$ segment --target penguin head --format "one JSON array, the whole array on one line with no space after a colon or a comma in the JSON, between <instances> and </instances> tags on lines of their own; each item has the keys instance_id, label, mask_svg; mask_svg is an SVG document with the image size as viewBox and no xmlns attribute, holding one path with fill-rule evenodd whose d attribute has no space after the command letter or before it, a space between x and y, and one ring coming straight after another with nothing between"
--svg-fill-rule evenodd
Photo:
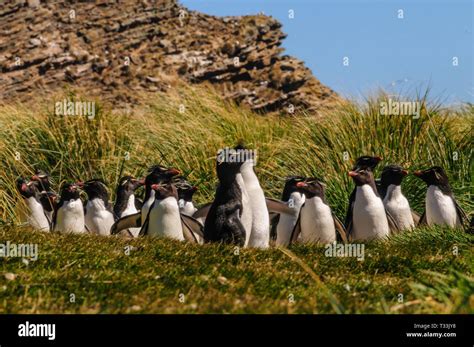
<instances>
[{"instance_id":1,"label":"penguin head","mask_svg":"<svg viewBox=\"0 0 474 347\"><path fill-rule=\"evenodd\" d=\"M175 185L177 189L178 195L178 199L182 199L185 201L192 201L192 200L194 193L199 189L196 187L191 185L188 181L183 178L185 177L180 176L177 182L173 182Z\"/></svg>"},{"instance_id":2,"label":"penguin head","mask_svg":"<svg viewBox=\"0 0 474 347\"><path fill-rule=\"evenodd\" d=\"M305 195L307 199L310 199L314 197L319 197L323 200L324 200L325 194L325 186L319 179L315 178L308 178L303 181L300 181L296 183L296 185L297 189Z\"/></svg>"},{"instance_id":3,"label":"penguin head","mask_svg":"<svg viewBox=\"0 0 474 347\"><path fill-rule=\"evenodd\" d=\"M286 178L285 183L285 184L282 195L282 201L287 201L290 199L290 195L294 192L299 191L298 186L297 188L297 183L300 182L304 181L306 178L302 176L290 176Z\"/></svg>"},{"instance_id":4,"label":"penguin head","mask_svg":"<svg viewBox=\"0 0 474 347\"><path fill-rule=\"evenodd\" d=\"M122 191L127 192L131 194L132 193L137 189L145 184L145 180L143 179L137 179L131 176L123 176L119 181L117 192L121 192Z\"/></svg>"},{"instance_id":5,"label":"penguin head","mask_svg":"<svg viewBox=\"0 0 474 347\"><path fill-rule=\"evenodd\" d=\"M179 175L181 172L178 170L174 168L168 168L160 165L156 165L149 169L150 173L146 176L145 180L145 184L146 186L150 186L153 184L163 182L168 182L175 176Z\"/></svg>"},{"instance_id":6,"label":"penguin head","mask_svg":"<svg viewBox=\"0 0 474 347\"><path fill-rule=\"evenodd\" d=\"M80 187L78 184L74 183L67 182L62 185L61 190L61 200L65 201L72 200L76 200L80 198Z\"/></svg>"},{"instance_id":7,"label":"penguin head","mask_svg":"<svg viewBox=\"0 0 474 347\"><path fill-rule=\"evenodd\" d=\"M362 186L366 184L372 185L370 184L375 181L374 180L374 176L372 170L366 169L362 170L350 171L348 173L350 177L352 177L353 180L357 186Z\"/></svg>"},{"instance_id":8,"label":"penguin head","mask_svg":"<svg viewBox=\"0 0 474 347\"><path fill-rule=\"evenodd\" d=\"M219 181L223 182L228 181L233 181L237 173L239 173L240 169L244 162L238 159L237 155L237 151L232 149L230 150L226 149L225 155L222 155L222 151L218 152L216 163L216 171Z\"/></svg>"},{"instance_id":9,"label":"penguin head","mask_svg":"<svg viewBox=\"0 0 474 347\"><path fill-rule=\"evenodd\" d=\"M356 161L352 169L352 171L361 170L371 170L373 171L377 165L383 158L379 156L360 156Z\"/></svg>"},{"instance_id":10,"label":"penguin head","mask_svg":"<svg viewBox=\"0 0 474 347\"><path fill-rule=\"evenodd\" d=\"M88 195L88 199L91 200L96 198L100 198L106 202L108 202L108 191L105 182L100 179L91 179L91 180L84 182L79 182L75 184L77 185L83 189L87 194Z\"/></svg>"},{"instance_id":11,"label":"penguin head","mask_svg":"<svg viewBox=\"0 0 474 347\"><path fill-rule=\"evenodd\" d=\"M168 197L174 197L177 201L178 199L178 193L176 188L174 184L168 183L156 183L151 185L151 187L155 192L155 199L160 200L162 200Z\"/></svg>"},{"instance_id":12,"label":"penguin head","mask_svg":"<svg viewBox=\"0 0 474 347\"><path fill-rule=\"evenodd\" d=\"M425 170L418 170L414 172L414 175L418 177L424 181L428 186L433 185L444 187L449 187L449 183L448 178L443 168L438 166L435 166Z\"/></svg>"},{"instance_id":13,"label":"penguin head","mask_svg":"<svg viewBox=\"0 0 474 347\"><path fill-rule=\"evenodd\" d=\"M402 168L401 166L397 165L389 165L384 167L381 176L381 182L382 186L387 187L390 185L401 185L401 183L403 179L407 174L408 176L408 171Z\"/></svg>"},{"instance_id":14,"label":"penguin head","mask_svg":"<svg viewBox=\"0 0 474 347\"><path fill-rule=\"evenodd\" d=\"M28 182L26 181L22 178L18 178L17 183L16 181L17 188L20 193L24 198L28 199L28 198L36 196L38 192L37 186L32 182Z\"/></svg>"},{"instance_id":15,"label":"penguin head","mask_svg":"<svg viewBox=\"0 0 474 347\"><path fill-rule=\"evenodd\" d=\"M31 181L37 182L38 184L38 189L41 191L49 191L50 189L49 173L43 170L39 169L35 170L35 174L31 177Z\"/></svg>"}]
</instances>

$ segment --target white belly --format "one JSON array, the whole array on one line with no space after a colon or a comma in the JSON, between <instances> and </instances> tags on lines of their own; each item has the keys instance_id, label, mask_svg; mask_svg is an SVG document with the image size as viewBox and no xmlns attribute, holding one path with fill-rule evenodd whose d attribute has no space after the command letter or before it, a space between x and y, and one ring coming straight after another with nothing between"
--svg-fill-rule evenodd
<instances>
[{"instance_id":1,"label":"white belly","mask_svg":"<svg viewBox=\"0 0 474 347\"><path fill-rule=\"evenodd\" d=\"M310 199L306 199L306 201L300 212L301 218L301 243L321 243L326 244L336 241L336 233L334 221L330 207L323 202L321 198L317 197L314 197Z\"/></svg>"},{"instance_id":2,"label":"white belly","mask_svg":"<svg viewBox=\"0 0 474 347\"><path fill-rule=\"evenodd\" d=\"M257 177L250 163L248 162L243 165L241 171L247 193L250 200L250 204L252 211L252 224L250 238L248 244L249 247L262 248L269 248L270 230L270 226L269 215L264 194Z\"/></svg>"},{"instance_id":3,"label":"white belly","mask_svg":"<svg viewBox=\"0 0 474 347\"><path fill-rule=\"evenodd\" d=\"M454 202L450 196L444 194L438 187L432 185L428 187L426 198L426 218L428 225L447 225L451 227L461 226L461 222L459 217L457 214Z\"/></svg>"},{"instance_id":4,"label":"white belly","mask_svg":"<svg viewBox=\"0 0 474 347\"><path fill-rule=\"evenodd\" d=\"M30 210L30 214L28 218L28 222L34 229L44 231L49 231L50 225L49 227L49 222L44 212L44 210L40 202L39 202L33 197L27 198L27 204Z\"/></svg>"},{"instance_id":5,"label":"white belly","mask_svg":"<svg viewBox=\"0 0 474 347\"><path fill-rule=\"evenodd\" d=\"M90 232L105 236L110 235L110 231L111 227L114 223L114 218L112 213L106 209L104 202L100 199L94 199L88 201L86 205L85 225Z\"/></svg>"},{"instance_id":6,"label":"white belly","mask_svg":"<svg viewBox=\"0 0 474 347\"><path fill-rule=\"evenodd\" d=\"M80 199L76 200L72 200L65 202L61 208L59 208L57 212L56 223L54 230L65 233L85 233L84 218L84 214L83 205Z\"/></svg>"},{"instance_id":7,"label":"white belly","mask_svg":"<svg viewBox=\"0 0 474 347\"><path fill-rule=\"evenodd\" d=\"M197 208L195 208L192 202L183 200L184 199L180 199L178 203L180 208L180 212L186 215L191 216L197 211Z\"/></svg>"},{"instance_id":8,"label":"white belly","mask_svg":"<svg viewBox=\"0 0 474 347\"><path fill-rule=\"evenodd\" d=\"M128 202L126 207L119 217L121 218L129 215L136 214L138 211L135 206L135 198L133 193L129 198ZM138 237L139 232L141 228L128 228L130 229L126 229L131 233L133 237Z\"/></svg>"},{"instance_id":9,"label":"white belly","mask_svg":"<svg viewBox=\"0 0 474 347\"><path fill-rule=\"evenodd\" d=\"M290 195L290 199L287 203L288 206L292 208L294 213L291 214L281 213L277 227L277 234L276 245L281 246L288 246L290 241L291 235L298 218L300 211L301 207L305 201L305 197L302 193L295 192ZM291 205L289 204L291 200Z\"/></svg>"},{"instance_id":10,"label":"white belly","mask_svg":"<svg viewBox=\"0 0 474 347\"><path fill-rule=\"evenodd\" d=\"M390 185L387 189L387 193L383 201L384 205L386 209L390 214L396 222L401 231L406 230L413 229L415 225L409 203L405 196L402 194L400 186Z\"/></svg>"},{"instance_id":11,"label":"white belly","mask_svg":"<svg viewBox=\"0 0 474 347\"><path fill-rule=\"evenodd\" d=\"M385 210L381 199L377 196L369 185L357 186L355 201L353 211L353 240L365 240L385 238L389 235L389 228Z\"/></svg>"},{"instance_id":12,"label":"white belly","mask_svg":"<svg viewBox=\"0 0 474 347\"><path fill-rule=\"evenodd\" d=\"M184 241L184 239L178 203L174 197L169 197L162 200L157 200L150 212L148 228L148 235L154 237L161 237Z\"/></svg>"},{"instance_id":13,"label":"white belly","mask_svg":"<svg viewBox=\"0 0 474 347\"><path fill-rule=\"evenodd\" d=\"M242 196L242 205L241 222L246 232L246 238L245 242L244 247L247 247L249 243L252 226L252 210L250 204L250 199L247 193L243 179L240 173L236 175L236 180L241 190Z\"/></svg>"}]
</instances>

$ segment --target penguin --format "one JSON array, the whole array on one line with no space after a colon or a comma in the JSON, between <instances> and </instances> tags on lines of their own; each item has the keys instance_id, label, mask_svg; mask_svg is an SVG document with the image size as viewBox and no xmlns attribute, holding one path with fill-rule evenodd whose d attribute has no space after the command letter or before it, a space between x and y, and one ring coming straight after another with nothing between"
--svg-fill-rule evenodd
<instances>
[{"instance_id":1,"label":"penguin","mask_svg":"<svg viewBox=\"0 0 474 347\"><path fill-rule=\"evenodd\" d=\"M373 172L375 168L382 159L380 156L362 156L357 159L352 168L352 171L363 170L369 170ZM355 187L351 193L349 198L349 202L345 220L344 224L345 228L349 231L349 226L352 220L352 213L355 196L357 187Z\"/></svg>"},{"instance_id":2,"label":"penguin","mask_svg":"<svg viewBox=\"0 0 474 347\"><path fill-rule=\"evenodd\" d=\"M193 216L193 215L197 210L193 203L193 195L199 188L192 186L184 177L180 176L176 178L178 179L173 181L177 189L178 193L178 204L180 208L181 213L185 214L189 216Z\"/></svg>"},{"instance_id":3,"label":"penguin","mask_svg":"<svg viewBox=\"0 0 474 347\"><path fill-rule=\"evenodd\" d=\"M305 180L297 182L296 186L299 191L304 194L305 198L304 204L301 206L298 218L291 236L291 242L299 241L306 244L313 243L320 243L327 244L336 242L338 233L346 243L346 232L342 224L337 218L325 200L325 186L318 178L309 178Z\"/></svg>"},{"instance_id":4,"label":"penguin","mask_svg":"<svg viewBox=\"0 0 474 347\"><path fill-rule=\"evenodd\" d=\"M114 235L119 233L123 230L131 228L141 228L145 222L149 213L151 207L155 201L155 192L152 188L152 184L157 184L170 182L176 176L180 174L179 170L173 168L169 168L159 165L154 165L148 170L149 174L145 178L144 182L145 188L145 192L144 201L139 212L119 218L111 227L111 234Z\"/></svg>"},{"instance_id":5,"label":"penguin","mask_svg":"<svg viewBox=\"0 0 474 347\"><path fill-rule=\"evenodd\" d=\"M61 189L60 198L53 215L53 230L64 233L85 233L86 231L85 227L84 210L83 204L80 198L79 186L74 183L65 183Z\"/></svg>"},{"instance_id":6,"label":"penguin","mask_svg":"<svg viewBox=\"0 0 474 347\"><path fill-rule=\"evenodd\" d=\"M82 183L77 183L78 186L82 186L84 191L87 193L88 199L85 205L85 225L88 231L94 233L105 236L110 234L111 227L114 223L114 217L111 206L109 202L109 195L105 183L99 179L93 179Z\"/></svg>"},{"instance_id":7,"label":"penguin","mask_svg":"<svg viewBox=\"0 0 474 347\"><path fill-rule=\"evenodd\" d=\"M414 175L424 181L428 187L425 199L425 211L420 220L420 224L426 224L430 226L435 225L446 225L452 228L465 228L467 225L467 216L455 199L453 194L445 171L440 166L435 166L422 171L415 171Z\"/></svg>"},{"instance_id":8,"label":"penguin","mask_svg":"<svg viewBox=\"0 0 474 347\"><path fill-rule=\"evenodd\" d=\"M150 187L155 191L155 200L151 207L146 219L140 231L140 236L162 237L182 241L186 240L193 243L200 243L196 235L203 239L202 225L191 217L180 213L178 202L178 194L177 189L173 183L162 183L154 184Z\"/></svg>"},{"instance_id":9,"label":"penguin","mask_svg":"<svg viewBox=\"0 0 474 347\"><path fill-rule=\"evenodd\" d=\"M135 194L135 190L144 185L144 179L140 180L136 179L131 176L123 176L119 181L116 191L116 199L113 210L116 219L122 218L130 215L137 214L140 209L141 209L142 205L138 198L136 198ZM132 237L137 237L140 230L138 226L137 228L132 228L126 229L123 231Z\"/></svg>"},{"instance_id":10,"label":"penguin","mask_svg":"<svg viewBox=\"0 0 474 347\"><path fill-rule=\"evenodd\" d=\"M142 225L147 217L150 207L154 203L155 199L155 191L150 187L154 184L158 184L164 182L170 181L173 177L179 175L180 171L176 169L172 168L168 168L160 165L155 165L150 168L148 174L145 179L145 192L144 203L141 210L141 219Z\"/></svg>"},{"instance_id":11,"label":"penguin","mask_svg":"<svg viewBox=\"0 0 474 347\"><path fill-rule=\"evenodd\" d=\"M52 217L57 199L57 194L51 190L51 184L49 178L50 177L49 173L40 169L36 169L35 174L31 177L31 181L35 183L40 193L40 201L47 216L50 221L52 221Z\"/></svg>"},{"instance_id":12,"label":"penguin","mask_svg":"<svg viewBox=\"0 0 474 347\"><path fill-rule=\"evenodd\" d=\"M29 208L30 212L28 218L28 222L34 229L42 231L50 231L51 225L51 221L45 212L40 200L40 193L37 188L34 182L26 182L24 179L20 178L17 181L17 188L21 195L25 200Z\"/></svg>"},{"instance_id":13,"label":"penguin","mask_svg":"<svg viewBox=\"0 0 474 347\"><path fill-rule=\"evenodd\" d=\"M245 211L248 205L251 210L251 227L250 234L247 239L246 244L249 247L265 249L269 247L270 235L270 219L267 204L263 190L255 173L254 168L256 158L244 158L246 149L242 144L235 147L239 160L244 161L240 167L240 176L237 177L238 182L242 183L241 178L243 181L243 187L240 187L244 194L248 196L248 203L246 197L243 198L243 207ZM247 216L244 217L246 220Z\"/></svg>"},{"instance_id":14,"label":"penguin","mask_svg":"<svg viewBox=\"0 0 474 347\"><path fill-rule=\"evenodd\" d=\"M243 192L244 186L240 171L242 163L241 161L220 161L218 158L216 166L217 176L219 180L219 184L216 190L215 197L210 207L205 220L204 229L204 240L206 243L217 242L236 245L241 247L245 246L248 239L246 234L251 230L251 218L247 230L242 222L242 218L244 210ZM240 175L240 182L238 179Z\"/></svg>"},{"instance_id":15,"label":"penguin","mask_svg":"<svg viewBox=\"0 0 474 347\"><path fill-rule=\"evenodd\" d=\"M275 230L276 237L275 244L278 246L282 246L286 247L290 244L291 236L299 216L301 207L305 201L305 194L297 187L297 183L304 181L305 178L301 176L291 176L286 179L282 195L282 202L286 203L291 210L290 214L284 213L278 214L273 225Z\"/></svg>"},{"instance_id":16,"label":"penguin","mask_svg":"<svg viewBox=\"0 0 474 347\"><path fill-rule=\"evenodd\" d=\"M355 171L349 171L349 175L354 181L356 185L354 202L352 203L351 218L348 223L347 232L353 241L364 241L374 239L380 239L388 237L390 233L389 223L383 203L377 191L372 170L368 168Z\"/></svg>"},{"instance_id":17,"label":"penguin","mask_svg":"<svg viewBox=\"0 0 474 347\"><path fill-rule=\"evenodd\" d=\"M411 209L408 201L402 192L401 187L402 180L408 175L408 171L397 165L389 165L384 167L381 175L380 186L381 197L386 210L392 216L399 227L400 231L413 229L419 220L419 216Z\"/></svg>"}]
</instances>

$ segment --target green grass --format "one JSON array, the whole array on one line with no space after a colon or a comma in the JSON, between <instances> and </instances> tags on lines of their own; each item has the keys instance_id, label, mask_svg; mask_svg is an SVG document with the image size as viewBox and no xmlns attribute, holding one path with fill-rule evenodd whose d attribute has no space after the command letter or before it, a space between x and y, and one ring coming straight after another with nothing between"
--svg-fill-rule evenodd
<instances>
[{"instance_id":1,"label":"green grass","mask_svg":"<svg viewBox=\"0 0 474 347\"><path fill-rule=\"evenodd\" d=\"M216 182L214 169L217 150L244 140L248 146L258 150L257 172L267 196L280 197L286 175L297 174L325 177L328 202L339 217L343 219L352 185L346 172L359 155L374 154L384 157L383 164L398 163L411 170L440 165L447 171L456 198L470 217L474 211L473 161L472 156L474 106L468 105L454 109L444 109L422 96L418 99L424 106L419 120L409 116L380 116L378 110L386 95L382 92L363 103L345 102L324 117L305 114L291 116L287 114L262 116L222 100L220 96L205 88L182 88L168 95L159 94L146 105L130 112L99 104L99 112L93 120L79 117L58 117L53 114L54 100L62 100L65 95L59 95L32 108L24 105L0 105L0 241L39 243L40 259L27 265L15 258L0 259L0 272L17 274L12 282L0 276L0 312L307 312L448 313L473 311L473 237L460 231L443 229L418 229L414 232L396 236L388 242L369 243L365 260L360 262L353 258L327 258L322 247L297 246L292 249L296 257L275 248L267 251L243 250L236 256L232 247L187 245L164 240L125 240L90 236L40 234L21 227L27 209L15 188L17 176L30 176L36 167L49 170L56 188L65 180L102 178L114 188L119 178L125 174L142 175L150 164L158 163L178 167L200 188L195 197L200 204L213 198ZM426 186L413 176L408 176L401 187L418 213L422 211ZM136 247L129 257L123 253L128 243ZM76 294L76 303L69 303L70 293ZM453 256L453 246L459 246L459 255ZM185 303L179 301L179 293L185 294ZM294 295L295 303L289 303L289 295ZM403 302L398 302L399 294L403 294ZM82 94L69 94L76 99Z\"/></svg>"},{"instance_id":2,"label":"green grass","mask_svg":"<svg viewBox=\"0 0 474 347\"><path fill-rule=\"evenodd\" d=\"M233 247L214 245L199 246L164 240L135 239L131 241L87 235L68 235L48 234L17 228L5 227L0 230L0 239L17 243L38 243L39 259L26 264L19 258L7 258L0 260L4 274L0 277L0 312L13 313L283 313L474 313L474 261L473 236L458 230L427 228L396 236L389 241L368 243L365 250L365 259L325 257L323 246L298 246L291 249L305 267L277 248L266 251L241 249L237 255ZM4 273L14 273L16 279L6 280ZM127 256L125 250L130 246L134 247ZM75 294L75 302L70 302L70 294ZM457 255L452 254L455 246L458 250ZM401 293L404 301L399 302Z\"/></svg>"}]
</instances>

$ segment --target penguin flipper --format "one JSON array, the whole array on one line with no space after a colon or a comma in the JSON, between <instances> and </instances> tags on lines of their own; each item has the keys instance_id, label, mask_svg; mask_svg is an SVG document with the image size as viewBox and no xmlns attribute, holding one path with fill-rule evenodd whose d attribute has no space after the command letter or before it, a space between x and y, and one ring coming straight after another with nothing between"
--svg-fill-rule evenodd
<instances>
[{"instance_id":1,"label":"penguin flipper","mask_svg":"<svg viewBox=\"0 0 474 347\"><path fill-rule=\"evenodd\" d=\"M299 214L298 217L297 221L295 225L291 234L290 239L289 245L290 245L296 242L301 232L301 214Z\"/></svg>"},{"instance_id":2,"label":"penguin flipper","mask_svg":"<svg viewBox=\"0 0 474 347\"><path fill-rule=\"evenodd\" d=\"M427 225L426 215L426 211L424 211L420 218L418 225L418 226Z\"/></svg>"},{"instance_id":3,"label":"penguin flipper","mask_svg":"<svg viewBox=\"0 0 474 347\"><path fill-rule=\"evenodd\" d=\"M400 231L401 230L397 223L391 214L386 210L385 210L388 223L390 231L390 233L396 233Z\"/></svg>"},{"instance_id":4,"label":"penguin flipper","mask_svg":"<svg viewBox=\"0 0 474 347\"><path fill-rule=\"evenodd\" d=\"M112 225L111 230L111 235L113 235L117 234L122 230L128 229L131 228L136 228L141 226L141 215L140 213L136 213L134 214L128 215L119 219Z\"/></svg>"},{"instance_id":5,"label":"penguin flipper","mask_svg":"<svg viewBox=\"0 0 474 347\"><path fill-rule=\"evenodd\" d=\"M460 220L461 226L462 228L467 230L468 224L468 219L467 215L463 209L460 206L457 201L453 198L453 201L455 206L456 212Z\"/></svg>"},{"instance_id":6,"label":"penguin flipper","mask_svg":"<svg viewBox=\"0 0 474 347\"><path fill-rule=\"evenodd\" d=\"M212 202L208 203L207 203L198 208L198 210L194 213L192 217L196 219L201 218L206 218L208 214L212 204Z\"/></svg>"},{"instance_id":7,"label":"penguin flipper","mask_svg":"<svg viewBox=\"0 0 474 347\"><path fill-rule=\"evenodd\" d=\"M353 211L355 199L356 191L355 187L349 198L349 203L348 207L344 224L348 234L351 233L352 229L351 225L352 223Z\"/></svg>"},{"instance_id":8,"label":"penguin flipper","mask_svg":"<svg viewBox=\"0 0 474 347\"><path fill-rule=\"evenodd\" d=\"M136 197L134 201L135 203L135 207L137 210L141 210L143 206L143 201L141 199L137 198Z\"/></svg>"},{"instance_id":9,"label":"penguin flipper","mask_svg":"<svg viewBox=\"0 0 474 347\"><path fill-rule=\"evenodd\" d=\"M334 213L332 213L333 218L336 230L336 231L339 235L343 243L348 243L347 235L346 234L346 230L344 226Z\"/></svg>"},{"instance_id":10,"label":"penguin flipper","mask_svg":"<svg viewBox=\"0 0 474 347\"><path fill-rule=\"evenodd\" d=\"M277 236L277 226L279 222L280 218L280 214L274 213L275 212L271 212L269 213L270 219L270 239L274 241L276 240Z\"/></svg>"},{"instance_id":11,"label":"penguin flipper","mask_svg":"<svg viewBox=\"0 0 474 347\"><path fill-rule=\"evenodd\" d=\"M266 204L269 212L278 213L283 213L290 214L288 215L294 214L294 209L289 207L286 203L276 199L270 198L266 198Z\"/></svg>"},{"instance_id":12,"label":"penguin flipper","mask_svg":"<svg viewBox=\"0 0 474 347\"><path fill-rule=\"evenodd\" d=\"M420 220L420 218L421 218L419 214L413 210L411 210L412 217L414 222L415 226L419 224Z\"/></svg>"},{"instance_id":13,"label":"penguin flipper","mask_svg":"<svg viewBox=\"0 0 474 347\"><path fill-rule=\"evenodd\" d=\"M183 232L183 235L186 241L193 243L199 243L199 239L195 236L198 235L203 241L204 237L203 232L203 227L201 223L194 218L181 213L181 220Z\"/></svg>"}]
</instances>

